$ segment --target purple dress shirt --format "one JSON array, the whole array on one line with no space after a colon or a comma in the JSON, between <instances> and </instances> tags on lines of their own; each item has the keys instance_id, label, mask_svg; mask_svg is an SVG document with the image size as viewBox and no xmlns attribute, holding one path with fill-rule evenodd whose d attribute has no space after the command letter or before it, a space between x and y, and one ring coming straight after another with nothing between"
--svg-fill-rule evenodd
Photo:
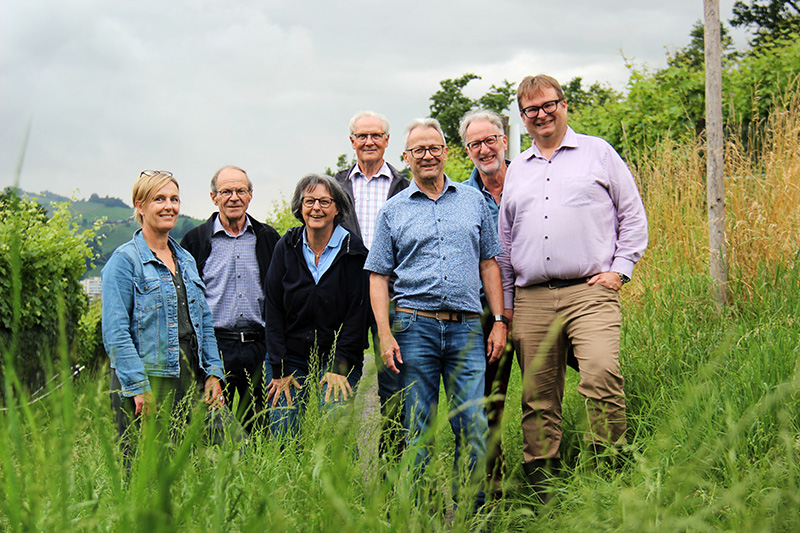
<instances>
[{"instance_id":1,"label":"purple dress shirt","mask_svg":"<svg viewBox=\"0 0 800 533\"><path fill-rule=\"evenodd\" d=\"M504 252L497 258L502 274L505 308L513 310L514 286L524 287L554 279L574 279L611 271L618 272L630 277L648 242L647 221L642 201L631 173L616 151L604 139L575 133L569 126L560 145L549 159L544 158L535 144L514 159L507 172L499 217L498 232Z\"/></svg>"}]
</instances>

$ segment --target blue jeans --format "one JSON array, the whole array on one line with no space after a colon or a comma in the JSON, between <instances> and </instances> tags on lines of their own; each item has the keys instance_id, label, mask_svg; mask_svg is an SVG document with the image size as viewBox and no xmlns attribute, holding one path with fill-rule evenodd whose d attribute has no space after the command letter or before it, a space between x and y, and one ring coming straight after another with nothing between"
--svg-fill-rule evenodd
<instances>
[{"instance_id":1,"label":"blue jeans","mask_svg":"<svg viewBox=\"0 0 800 533\"><path fill-rule=\"evenodd\" d=\"M289 387L292 400L292 406L288 405L285 395L281 394L276 407L268 409L271 435L280 436L295 436L299 428L299 418L305 410L310 390L320 381L327 370L327 367L314 376L309 376L309 368L294 368L293 372L296 380L303 388L299 390L293 386ZM355 393L356 387L362 375L362 370L361 366L355 366L346 379ZM319 392L319 404L321 409L331 410L339 406L342 402L335 403L331 401L324 403L324 399L327 388L327 382Z\"/></svg>"},{"instance_id":2,"label":"blue jeans","mask_svg":"<svg viewBox=\"0 0 800 533\"><path fill-rule=\"evenodd\" d=\"M486 452L487 421L483 404L486 358L484 353L482 328L479 318L466 318L459 322L439 320L408 313L397 312L393 324L393 333L399 346L403 363L400 367L402 384L407 393L404 408L404 417L411 445L417 445L431 437L427 433L435 421L435 409L438 405L440 377L444 379L444 387L451 406L450 424L455 436L455 466L463 452L468 454L468 466L472 472ZM415 463L422 471L428 463L430 453L424 446L418 449Z\"/></svg>"}]
</instances>

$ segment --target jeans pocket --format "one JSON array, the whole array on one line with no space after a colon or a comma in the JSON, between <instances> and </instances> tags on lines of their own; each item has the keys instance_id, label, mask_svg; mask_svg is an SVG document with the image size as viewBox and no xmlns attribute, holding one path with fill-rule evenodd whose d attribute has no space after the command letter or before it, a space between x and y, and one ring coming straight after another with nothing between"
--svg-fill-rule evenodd
<instances>
[{"instance_id":1,"label":"jeans pocket","mask_svg":"<svg viewBox=\"0 0 800 533\"><path fill-rule=\"evenodd\" d=\"M392 331L393 335L404 332L409 329L412 321L412 315L405 313L396 313L392 326Z\"/></svg>"}]
</instances>

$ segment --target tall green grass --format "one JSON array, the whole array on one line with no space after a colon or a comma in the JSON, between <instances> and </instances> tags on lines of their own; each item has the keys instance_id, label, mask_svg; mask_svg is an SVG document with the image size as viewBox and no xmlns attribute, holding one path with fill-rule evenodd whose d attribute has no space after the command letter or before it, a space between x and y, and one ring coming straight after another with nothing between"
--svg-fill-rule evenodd
<instances>
[{"instance_id":1,"label":"tall green grass","mask_svg":"<svg viewBox=\"0 0 800 533\"><path fill-rule=\"evenodd\" d=\"M509 469L502 498L474 517L468 503L475 490L462 467L460 506L450 507L453 445L445 408L441 408L430 462L422 484L432 489L421 497L413 491L409 456L390 461L373 456L378 413L365 415L363 396L335 416L311 407L296 441L283 441L255 435L244 455L232 444L214 447L203 446L199 415L172 437L158 418L144 424L140 445L128 475L118 446L108 398L107 376L93 376L67 383L33 406L13 372L5 373L5 411L0 412L0 530L217 531L465 531L479 529L502 531L558 530L569 531L796 531L800 529L800 276L797 239L800 198L800 121L796 97L775 113L767 129L769 152L743 155L734 139L728 143L726 155L732 306L720 312L709 294L703 160L701 146L664 144L636 170L650 220L651 244L623 298L622 363L628 402L630 457L618 470L597 462L584 450L585 406L575 390L576 374L570 370L564 408L564 473L555 485L557 496L546 508L535 508L521 477L520 380L518 369L513 372L504 425L504 441ZM369 366L361 383L364 390L375 381L374 368ZM66 363L56 363L56 369L67 376Z\"/></svg>"}]
</instances>

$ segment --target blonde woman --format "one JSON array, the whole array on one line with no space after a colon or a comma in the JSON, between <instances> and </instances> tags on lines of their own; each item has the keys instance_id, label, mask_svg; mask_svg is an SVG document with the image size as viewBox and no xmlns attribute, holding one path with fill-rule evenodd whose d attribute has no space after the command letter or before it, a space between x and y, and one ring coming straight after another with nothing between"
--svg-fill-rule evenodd
<instances>
[{"instance_id":1,"label":"blonde woman","mask_svg":"<svg viewBox=\"0 0 800 533\"><path fill-rule=\"evenodd\" d=\"M221 384L224 372L215 337L210 310L205 300L203 283L198 273L194 259L168 233L176 224L180 209L179 185L172 173L165 171L143 171L133 186L134 216L141 226L131 240L117 248L102 271L102 323L103 341L111 362L111 397L120 436L124 434L133 418L150 413L166 404L172 410L184 398L203 391L203 398L213 416L209 416L217 430L228 426L230 414L226 407Z\"/></svg>"}]
</instances>

